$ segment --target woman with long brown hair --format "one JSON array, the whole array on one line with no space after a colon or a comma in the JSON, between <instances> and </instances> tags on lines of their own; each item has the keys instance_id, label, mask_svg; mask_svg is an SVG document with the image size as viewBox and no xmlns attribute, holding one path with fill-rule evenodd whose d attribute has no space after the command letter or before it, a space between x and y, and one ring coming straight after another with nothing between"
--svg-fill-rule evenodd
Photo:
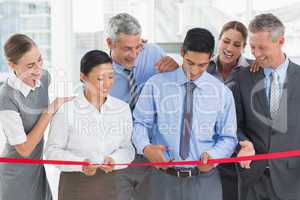
<instances>
[{"instance_id":1,"label":"woman with long brown hair","mask_svg":"<svg viewBox=\"0 0 300 200\"><path fill-rule=\"evenodd\" d=\"M246 45L247 41L247 29L244 24L238 21L231 21L223 25L222 29L219 36L218 51L217 55L213 58L207 70L209 73L213 75L221 81L231 89L234 89L235 84L238 73L242 68L247 67L252 64L253 61L245 58L242 54ZM223 196L223 200L237 200L241 189L239 186L238 165L229 163L231 164L223 164L218 166L220 172L222 184ZM255 70L255 66L253 69Z\"/></svg>"}]
</instances>

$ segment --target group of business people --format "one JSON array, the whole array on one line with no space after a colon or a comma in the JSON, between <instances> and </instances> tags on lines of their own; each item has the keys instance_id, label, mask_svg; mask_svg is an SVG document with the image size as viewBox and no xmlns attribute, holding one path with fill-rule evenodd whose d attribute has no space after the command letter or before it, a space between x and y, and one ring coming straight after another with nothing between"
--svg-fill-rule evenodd
<instances>
[{"instance_id":1,"label":"group of business people","mask_svg":"<svg viewBox=\"0 0 300 200\"><path fill-rule=\"evenodd\" d=\"M7 80L0 88L0 119L7 142L1 157L42 159L44 151L46 159L81 161L90 162L88 166L59 165L60 174L58 200L76 199L81 200L117 199L122 200L140 199L187 200L201 199L216 200L260 200L267 199L274 200L299 199L300 177L300 158L291 158L257 161L244 161L238 164L214 165L206 163L211 158L220 158L234 156L249 156L257 154L289 150L300 148L300 135L296 133L300 128L297 120L300 109L297 104L300 100L300 92L297 88L300 67L293 63L283 51L285 28L280 19L272 14L259 14L250 22L248 30L242 23L235 21L228 22L223 26L218 39L218 53L214 56L215 39L208 29L200 28L193 28L188 31L179 51L183 59L182 63L178 64L157 45L143 41L141 37L141 25L132 15L122 13L110 18L107 28L107 44L110 50L110 55L100 50L91 50L82 57L80 65L80 79L83 85L81 93L75 97L58 98L49 104L48 89L51 79L50 74L42 68L43 58L35 42L24 34L14 34L5 43L4 50L11 73ZM43 165L9 164L0 163L0 200L51 200L52 196ZM189 161L202 160L205 165L193 166L126 166L113 164L124 163ZM249 41L254 60L245 59L242 54L247 42L248 32L250 37ZM43 137L46 128L50 124L49 135L45 149Z\"/></svg>"}]
</instances>

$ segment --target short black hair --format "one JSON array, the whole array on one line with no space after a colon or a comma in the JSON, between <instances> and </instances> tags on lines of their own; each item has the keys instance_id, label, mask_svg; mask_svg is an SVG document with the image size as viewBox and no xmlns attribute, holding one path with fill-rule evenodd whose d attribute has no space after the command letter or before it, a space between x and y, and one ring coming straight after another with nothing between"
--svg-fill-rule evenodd
<instances>
[{"instance_id":1,"label":"short black hair","mask_svg":"<svg viewBox=\"0 0 300 200\"><path fill-rule=\"evenodd\" d=\"M112 63L112 60L110 56L106 53L102 51L98 50L92 50L88 52L82 57L80 65L80 70L84 75L88 75L89 71L90 73L92 69L98 65L102 64L111 63Z\"/></svg>"},{"instance_id":2,"label":"short black hair","mask_svg":"<svg viewBox=\"0 0 300 200\"><path fill-rule=\"evenodd\" d=\"M202 28L191 28L187 33L183 43L182 48L185 54L187 51L191 51L203 53L208 53L211 55L213 54L215 43L214 37L211 32L206 29Z\"/></svg>"}]
</instances>

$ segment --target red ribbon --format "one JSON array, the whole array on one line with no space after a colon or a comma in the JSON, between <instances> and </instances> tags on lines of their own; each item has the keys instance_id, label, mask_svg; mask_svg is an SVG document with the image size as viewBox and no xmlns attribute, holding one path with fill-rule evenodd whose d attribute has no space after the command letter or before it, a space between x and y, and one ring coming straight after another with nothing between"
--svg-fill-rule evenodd
<instances>
[{"instance_id":1,"label":"red ribbon","mask_svg":"<svg viewBox=\"0 0 300 200\"><path fill-rule=\"evenodd\" d=\"M254 156L247 156L231 158L211 159L208 160L208 164L234 163L242 161L253 160L251 161L259 160L263 160L283 158L292 157L296 157L300 156L300 150L289 150L291 151L278 152L263 154L258 154ZM18 158L1 158L0 156L0 163L8 163L31 164L36 164L41 165L41 164L64 165L89 165L92 163L87 162L73 161L51 160L40 160L36 159ZM152 163L148 162L142 163L120 163L110 164L108 165L129 166L172 166L177 165L175 166L186 165L203 165L203 161L174 161L172 162L157 162Z\"/></svg>"}]
</instances>

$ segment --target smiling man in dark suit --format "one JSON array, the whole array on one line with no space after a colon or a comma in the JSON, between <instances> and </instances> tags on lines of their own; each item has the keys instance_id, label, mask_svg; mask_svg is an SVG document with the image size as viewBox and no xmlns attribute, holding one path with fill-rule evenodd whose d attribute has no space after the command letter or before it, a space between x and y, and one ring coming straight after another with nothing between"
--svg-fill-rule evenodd
<instances>
[{"instance_id":1,"label":"smiling man in dark suit","mask_svg":"<svg viewBox=\"0 0 300 200\"><path fill-rule=\"evenodd\" d=\"M261 67L259 71L255 73L251 73L248 69L243 70L239 75L234 94L237 108L238 128L241 149L238 156L275 152L300 149L300 123L298 122L300 111L300 90L298 86L300 83L300 67L289 60L287 56L282 50L285 40L284 35L285 27L277 17L272 14L263 14L256 16L249 24L251 52ZM300 199L299 191L300 185L300 158L290 158L252 162L248 161L240 163L242 168L242 178L243 184L249 188L248 193L244 195L243 199L252 200L284 200L291 199L295 200Z\"/></svg>"}]
</instances>

